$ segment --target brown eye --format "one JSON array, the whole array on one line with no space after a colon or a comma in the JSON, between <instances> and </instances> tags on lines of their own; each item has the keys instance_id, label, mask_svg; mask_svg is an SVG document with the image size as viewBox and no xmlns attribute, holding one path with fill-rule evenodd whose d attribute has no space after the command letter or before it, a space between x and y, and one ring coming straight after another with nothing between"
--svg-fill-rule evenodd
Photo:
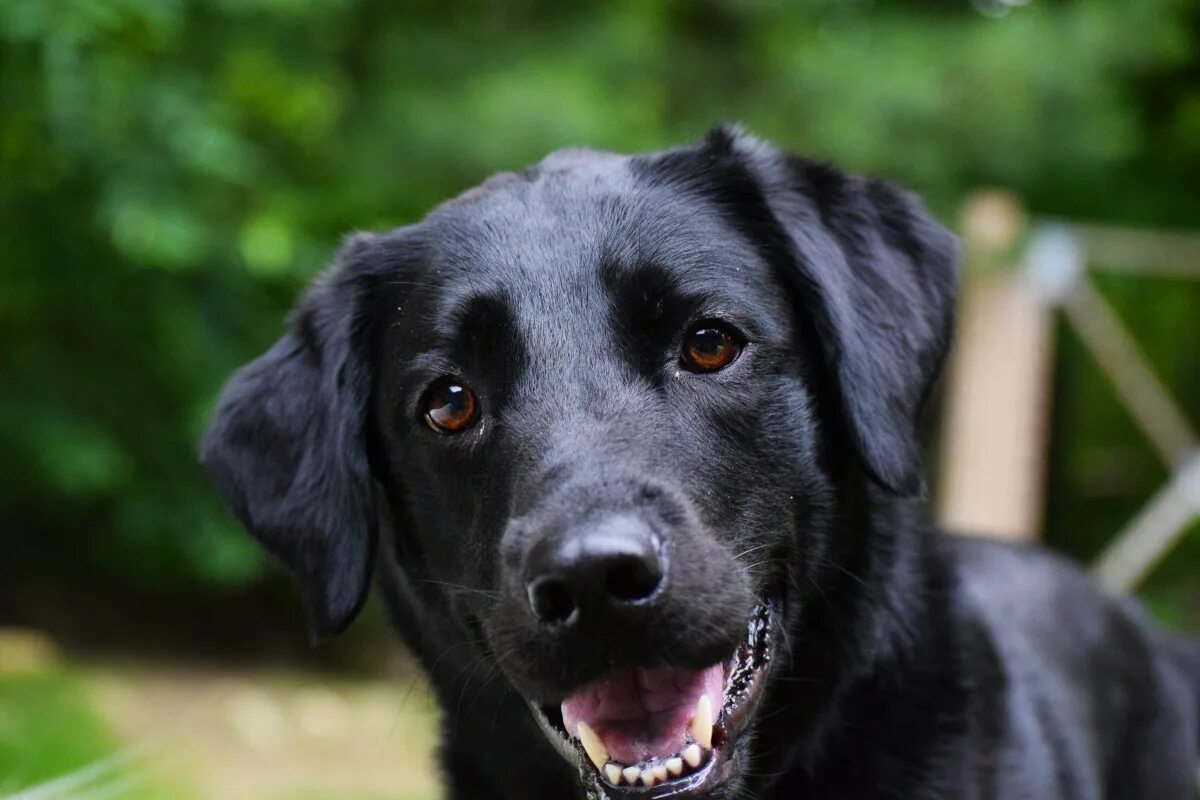
<instances>
[{"instance_id":1,"label":"brown eye","mask_svg":"<svg viewBox=\"0 0 1200 800\"><path fill-rule=\"evenodd\" d=\"M472 424L477 417L478 405L476 395L470 388L451 381L445 381L432 387L424 398L425 420L430 428L438 432L451 433L460 432Z\"/></svg>"},{"instance_id":2,"label":"brown eye","mask_svg":"<svg viewBox=\"0 0 1200 800\"><path fill-rule=\"evenodd\" d=\"M684 339L682 350L682 356L685 366L696 372L712 372L725 368L735 360L741 351L741 341L726 329L710 323L704 323L691 330Z\"/></svg>"}]
</instances>

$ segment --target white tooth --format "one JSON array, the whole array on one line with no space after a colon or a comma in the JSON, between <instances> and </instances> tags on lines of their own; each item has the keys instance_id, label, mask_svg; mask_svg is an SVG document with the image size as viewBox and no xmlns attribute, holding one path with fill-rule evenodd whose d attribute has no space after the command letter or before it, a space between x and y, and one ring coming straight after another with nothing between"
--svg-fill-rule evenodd
<instances>
[{"instance_id":1,"label":"white tooth","mask_svg":"<svg viewBox=\"0 0 1200 800\"><path fill-rule=\"evenodd\" d=\"M654 786L656 782L656 778L652 769L647 767L641 770L640 777L643 783L646 787L650 787Z\"/></svg>"},{"instance_id":2,"label":"white tooth","mask_svg":"<svg viewBox=\"0 0 1200 800\"><path fill-rule=\"evenodd\" d=\"M622 769L616 764L610 763L605 765L604 770L606 776L610 784L614 786L619 786L622 779Z\"/></svg>"},{"instance_id":3,"label":"white tooth","mask_svg":"<svg viewBox=\"0 0 1200 800\"><path fill-rule=\"evenodd\" d=\"M698 767L701 762L702 756L702 752L700 746L696 744L690 744L681 752L682 760L689 766L693 768Z\"/></svg>"},{"instance_id":4,"label":"white tooth","mask_svg":"<svg viewBox=\"0 0 1200 800\"><path fill-rule=\"evenodd\" d=\"M626 781L631 785L635 785L640 776L641 772L639 768L635 766L630 766L622 769L622 774Z\"/></svg>"},{"instance_id":5,"label":"white tooth","mask_svg":"<svg viewBox=\"0 0 1200 800\"><path fill-rule=\"evenodd\" d=\"M603 769L605 764L609 759L608 751L599 735L584 721L579 721L577 727L577 735L586 753L597 769Z\"/></svg>"},{"instance_id":6,"label":"white tooth","mask_svg":"<svg viewBox=\"0 0 1200 800\"><path fill-rule=\"evenodd\" d=\"M713 718L711 701L706 693L699 698L695 715L691 723L690 731L695 742L705 749L712 749L712 738Z\"/></svg>"},{"instance_id":7,"label":"white tooth","mask_svg":"<svg viewBox=\"0 0 1200 800\"><path fill-rule=\"evenodd\" d=\"M666 770L673 776L678 776L682 774L684 765L681 757L674 757L666 760Z\"/></svg>"},{"instance_id":8,"label":"white tooth","mask_svg":"<svg viewBox=\"0 0 1200 800\"><path fill-rule=\"evenodd\" d=\"M666 766L661 764L654 767L652 771L657 782L666 782L668 775L668 771Z\"/></svg>"}]
</instances>

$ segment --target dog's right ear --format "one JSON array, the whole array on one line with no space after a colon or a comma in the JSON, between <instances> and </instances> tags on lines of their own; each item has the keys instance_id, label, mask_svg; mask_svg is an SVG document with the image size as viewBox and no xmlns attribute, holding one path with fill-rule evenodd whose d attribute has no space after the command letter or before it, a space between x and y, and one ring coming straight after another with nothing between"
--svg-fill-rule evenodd
<instances>
[{"instance_id":1,"label":"dog's right ear","mask_svg":"<svg viewBox=\"0 0 1200 800\"><path fill-rule=\"evenodd\" d=\"M363 265L373 237L361 234L349 238L324 276L311 288L293 314L290 330L262 356L238 370L224 388L201 445L201 461L212 476L221 495L251 533L296 574L305 598L313 636L317 641L340 633L357 613L366 597L372 567L376 524L365 439L365 422L372 379L359 321L367 271Z\"/></svg>"}]
</instances>

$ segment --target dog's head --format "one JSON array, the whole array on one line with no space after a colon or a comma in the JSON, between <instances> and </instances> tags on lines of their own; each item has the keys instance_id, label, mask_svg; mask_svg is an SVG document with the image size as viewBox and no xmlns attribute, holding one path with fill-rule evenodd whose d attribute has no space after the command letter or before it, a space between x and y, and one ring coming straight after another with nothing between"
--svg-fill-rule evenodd
<instances>
[{"instance_id":1,"label":"dog's head","mask_svg":"<svg viewBox=\"0 0 1200 800\"><path fill-rule=\"evenodd\" d=\"M318 636L332 635L347 625L366 596L377 534L387 535L415 611L495 664L593 794L710 797L743 785L757 705L788 648L789 634L845 549L837 537L841 475L854 471L895 496L921 492L915 420L946 348L954 289L954 240L905 192L784 154L735 131L719 128L696 146L636 157L564 150L521 174L497 176L405 229L349 239L333 267L301 302L287 335L229 382L203 445L203 458L245 525L298 574Z\"/></svg>"}]
</instances>

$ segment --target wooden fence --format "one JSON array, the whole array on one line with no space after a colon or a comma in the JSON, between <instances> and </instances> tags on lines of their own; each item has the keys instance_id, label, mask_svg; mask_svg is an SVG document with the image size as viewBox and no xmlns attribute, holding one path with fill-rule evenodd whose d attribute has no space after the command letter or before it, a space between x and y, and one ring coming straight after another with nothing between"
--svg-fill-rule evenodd
<instances>
[{"instance_id":1,"label":"wooden fence","mask_svg":"<svg viewBox=\"0 0 1200 800\"><path fill-rule=\"evenodd\" d=\"M1133 588L1170 550L1200 514L1200 437L1166 386L1157 378L1130 332L1094 285L1090 273L1101 268L1200 281L1200 236L1048 222L1028 223L1015 199L1002 191L984 191L966 202L961 222L965 248L964 286L955 349L948 372L938 491L940 522L950 530L1029 540L1040 536L1044 498L1047 429L1051 397L1054 315L1061 314L1113 386L1115 393L1170 472L1169 480L1111 542L1094 566L1101 581L1116 592ZM1200 370L1200 322L1180 334L1193 338Z\"/></svg>"}]
</instances>

